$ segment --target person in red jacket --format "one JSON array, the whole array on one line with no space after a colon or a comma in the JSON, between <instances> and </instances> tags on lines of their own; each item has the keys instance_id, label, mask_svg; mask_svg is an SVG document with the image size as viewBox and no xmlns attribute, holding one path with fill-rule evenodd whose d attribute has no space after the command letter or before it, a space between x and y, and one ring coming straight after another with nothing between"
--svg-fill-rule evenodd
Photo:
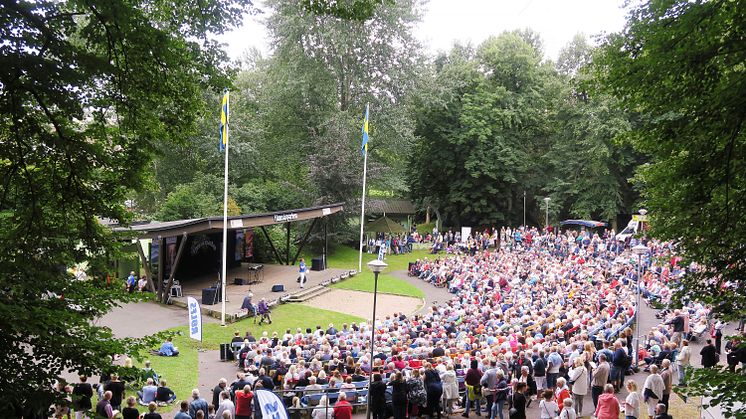
<instances>
[{"instance_id":1,"label":"person in red jacket","mask_svg":"<svg viewBox=\"0 0 746 419\"><path fill-rule=\"evenodd\" d=\"M252 415L253 398L254 396L249 385L245 385L241 391L237 391L235 394L236 419L250 419Z\"/></svg>"},{"instance_id":2,"label":"person in red jacket","mask_svg":"<svg viewBox=\"0 0 746 419\"><path fill-rule=\"evenodd\" d=\"M596 419L617 419L620 414L620 405L614 393L614 386L611 384L606 384L604 388L604 393L599 396L595 413Z\"/></svg>"},{"instance_id":3,"label":"person in red jacket","mask_svg":"<svg viewBox=\"0 0 746 419\"><path fill-rule=\"evenodd\" d=\"M334 419L352 419L352 406L346 399L346 393L340 392L338 397L338 401L334 404Z\"/></svg>"}]
</instances>

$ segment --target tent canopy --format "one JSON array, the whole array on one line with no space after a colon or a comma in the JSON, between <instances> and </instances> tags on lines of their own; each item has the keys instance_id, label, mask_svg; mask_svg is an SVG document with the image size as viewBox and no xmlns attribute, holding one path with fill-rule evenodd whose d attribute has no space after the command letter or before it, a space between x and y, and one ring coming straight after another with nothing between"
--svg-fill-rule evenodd
<instances>
[{"instance_id":1,"label":"tent canopy","mask_svg":"<svg viewBox=\"0 0 746 419\"><path fill-rule=\"evenodd\" d=\"M607 223L597 221L589 220L565 220L560 223L561 226L568 225L575 225L582 226L590 228L595 228L606 227Z\"/></svg>"},{"instance_id":2,"label":"tent canopy","mask_svg":"<svg viewBox=\"0 0 746 419\"><path fill-rule=\"evenodd\" d=\"M395 233L401 233L405 232L404 227L400 224L385 216L384 216L374 221L369 223L365 226L365 230L369 232L386 232L394 234Z\"/></svg>"}]
</instances>

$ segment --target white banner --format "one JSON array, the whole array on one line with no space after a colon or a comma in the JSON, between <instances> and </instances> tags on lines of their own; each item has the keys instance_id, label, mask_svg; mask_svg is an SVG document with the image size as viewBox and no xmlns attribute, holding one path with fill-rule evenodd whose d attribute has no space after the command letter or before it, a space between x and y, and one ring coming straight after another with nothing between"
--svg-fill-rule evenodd
<instances>
[{"instance_id":1,"label":"white banner","mask_svg":"<svg viewBox=\"0 0 746 419\"><path fill-rule=\"evenodd\" d=\"M260 390L255 391L255 397L257 397L262 413L263 419L288 419L287 412L283 403L279 397L275 393L265 390L260 389Z\"/></svg>"},{"instance_id":2,"label":"white banner","mask_svg":"<svg viewBox=\"0 0 746 419\"><path fill-rule=\"evenodd\" d=\"M197 340L202 341L202 323L200 307L198 302L195 298L190 296L187 300L188 304L189 332L190 338Z\"/></svg>"},{"instance_id":3,"label":"white banner","mask_svg":"<svg viewBox=\"0 0 746 419\"><path fill-rule=\"evenodd\" d=\"M470 227L462 227L461 230L461 242L465 243L470 235L471 235L472 228Z\"/></svg>"}]
</instances>

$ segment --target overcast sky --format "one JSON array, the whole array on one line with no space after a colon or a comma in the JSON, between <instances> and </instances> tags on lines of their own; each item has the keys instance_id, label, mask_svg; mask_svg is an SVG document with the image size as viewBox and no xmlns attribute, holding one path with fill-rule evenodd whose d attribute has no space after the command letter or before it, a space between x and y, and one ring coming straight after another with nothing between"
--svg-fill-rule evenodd
<instances>
[{"instance_id":1,"label":"overcast sky","mask_svg":"<svg viewBox=\"0 0 746 419\"><path fill-rule=\"evenodd\" d=\"M624 0L431 0L427 3L423 20L415 30L415 34L430 52L449 49L455 41L469 41L476 45L491 35L496 35L505 30L531 28L541 33L547 58L556 59L561 48L569 42L575 34L581 32L589 36L619 31L623 28L625 13L622 7ZM221 38L227 44L230 57L236 60L246 48L257 47L265 56L269 53L267 34L261 22L262 16L257 17L248 17L242 28Z\"/></svg>"}]
</instances>

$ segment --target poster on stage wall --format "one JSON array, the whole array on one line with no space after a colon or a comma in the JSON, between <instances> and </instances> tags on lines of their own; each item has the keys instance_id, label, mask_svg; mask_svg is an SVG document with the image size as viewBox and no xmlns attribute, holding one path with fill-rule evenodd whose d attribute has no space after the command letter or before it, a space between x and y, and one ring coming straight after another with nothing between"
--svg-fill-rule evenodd
<instances>
[{"instance_id":1,"label":"poster on stage wall","mask_svg":"<svg viewBox=\"0 0 746 419\"><path fill-rule=\"evenodd\" d=\"M253 252L254 248L253 245L254 237L254 233L253 229L246 229L244 235L244 251L245 259L249 259L253 258Z\"/></svg>"},{"instance_id":2,"label":"poster on stage wall","mask_svg":"<svg viewBox=\"0 0 746 419\"><path fill-rule=\"evenodd\" d=\"M470 227L461 227L461 242L466 243L468 238L471 234L472 228Z\"/></svg>"},{"instance_id":3,"label":"poster on stage wall","mask_svg":"<svg viewBox=\"0 0 746 419\"><path fill-rule=\"evenodd\" d=\"M239 262L243 259L243 255L244 253L243 249L244 241L244 230L236 230L235 233L234 259L234 261Z\"/></svg>"}]
</instances>

